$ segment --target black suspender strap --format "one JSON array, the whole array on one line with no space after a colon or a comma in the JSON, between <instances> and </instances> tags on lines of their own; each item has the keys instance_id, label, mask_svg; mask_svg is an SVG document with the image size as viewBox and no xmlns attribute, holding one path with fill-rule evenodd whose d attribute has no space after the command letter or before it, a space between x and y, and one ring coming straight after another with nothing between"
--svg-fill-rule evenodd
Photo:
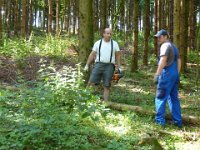
<instances>
[{"instance_id":1,"label":"black suspender strap","mask_svg":"<svg viewBox=\"0 0 200 150\"><path fill-rule=\"evenodd\" d=\"M111 38L111 51L110 62L110 64L112 60L113 48L113 40ZM102 39L100 40L99 49L99 63L100 61L100 52L102 43Z\"/></svg>"},{"instance_id":2,"label":"black suspender strap","mask_svg":"<svg viewBox=\"0 0 200 150\"><path fill-rule=\"evenodd\" d=\"M99 48L99 63L100 61L100 51L102 42L102 38L100 41Z\"/></svg>"},{"instance_id":3,"label":"black suspender strap","mask_svg":"<svg viewBox=\"0 0 200 150\"><path fill-rule=\"evenodd\" d=\"M113 40L111 38L111 51L110 62L110 64L112 60L113 48Z\"/></svg>"}]
</instances>

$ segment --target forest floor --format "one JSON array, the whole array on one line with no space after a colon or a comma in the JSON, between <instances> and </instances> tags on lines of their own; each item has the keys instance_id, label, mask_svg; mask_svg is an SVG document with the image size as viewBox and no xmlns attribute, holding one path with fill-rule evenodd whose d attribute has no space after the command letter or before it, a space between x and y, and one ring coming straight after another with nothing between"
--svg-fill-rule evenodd
<instances>
[{"instance_id":1,"label":"forest floor","mask_svg":"<svg viewBox=\"0 0 200 150\"><path fill-rule=\"evenodd\" d=\"M200 148L200 126L198 125L188 123L184 124L183 128L179 129L174 126L170 124L170 120L167 121L167 126L163 128L156 126L154 122L154 116L135 114L130 111L123 112L114 110L109 114L114 116L106 122L104 128L113 134L118 134L120 140L122 135L124 141L126 141L125 137L136 135L141 138L138 145L132 148L135 149L145 149L145 144L146 145L155 145L154 136L164 149L196 150ZM148 110L153 111L155 108L154 104L155 90L155 86L152 81L153 75L157 66L151 65L145 67L139 66L139 71L132 73L127 69L131 67L129 67L125 61L123 66L125 71L125 75L118 83L114 83L111 90L110 101L114 102L119 103L142 107L144 110ZM1 89L9 90L9 87L14 88L20 79L26 82L31 81L37 81L37 74L40 69L42 65L51 66L53 65L57 71L61 71L63 67L75 67L76 62L68 61L63 61L46 57L37 56L33 56L26 58L22 61L16 61L6 57L0 56L0 73ZM199 82L196 78L196 66L188 66L188 71L185 75L181 77L180 91L179 95L181 101L182 113L189 116L198 117L200 116L200 91ZM119 119L112 119L118 116L123 118L129 123L128 127L124 125ZM112 144L109 149L115 149ZM125 116L129 116L128 122L125 117ZM112 121L117 121L113 126ZM4 103L0 103L1 107L3 107ZM74 52L72 52L72 57L74 57ZM104 126L100 124L99 128ZM171 148L170 146L168 143L171 143ZM101 98L101 92L100 95Z\"/></svg>"}]
</instances>

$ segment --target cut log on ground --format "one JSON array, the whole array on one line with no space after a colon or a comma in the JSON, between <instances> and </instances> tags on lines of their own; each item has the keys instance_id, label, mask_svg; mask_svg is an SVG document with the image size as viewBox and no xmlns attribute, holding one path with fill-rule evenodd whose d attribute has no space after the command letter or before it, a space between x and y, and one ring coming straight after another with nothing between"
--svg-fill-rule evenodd
<instances>
[{"instance_id":1,"label":"cut log on ground","mask_svg":"<svg viewBox=\"0 0 200 150\"><path fill-rule=\"evenodd\" d=\"M124 111L128 110L133 111L140 114L145 115L153 115L151 116L155 115L155 111L150 111L143 108L139 106L135 106L124 104L118 103L107 101L106 100L105 104L107 107L117 110ZM200 117L193 116L189 116L184 114L182 114L182 117L183 123L196 125L200 125ZM166 116L167 119L171 119L171 115L167 113Z\"/></svg>"}]
</instances>

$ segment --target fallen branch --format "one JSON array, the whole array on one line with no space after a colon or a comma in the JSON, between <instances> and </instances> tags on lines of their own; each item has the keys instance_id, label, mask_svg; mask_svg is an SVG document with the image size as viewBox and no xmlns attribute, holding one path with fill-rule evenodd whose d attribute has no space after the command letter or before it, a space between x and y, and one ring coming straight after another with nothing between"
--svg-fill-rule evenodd
<instances>
[{"instance_id":1,"label":"fallen branch","mask_svg":"<svg viewBox=\"0 0 200 150\"><path fill-rule=\"evenodd\" d=\"M108 101L106 102L105 103L106 106L111 108L114 109L122 111L130 110L143 115L153 115L151 116L155 115L155 111L150 111L143 108L139 106L134 106L125 104L117 103ZM196 125L200 125L200 117L192 116L187 116L189 115L182 114L183 123L191 124ZM171 115L167 113L166 116L167 119L171 119Z\"/></svg>"}]
</instances>

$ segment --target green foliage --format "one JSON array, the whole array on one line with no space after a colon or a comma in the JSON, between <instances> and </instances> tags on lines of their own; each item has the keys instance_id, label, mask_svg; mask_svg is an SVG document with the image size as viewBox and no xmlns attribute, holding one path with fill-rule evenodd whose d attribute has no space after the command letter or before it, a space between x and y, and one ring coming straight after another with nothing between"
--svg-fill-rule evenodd
<instances>
[{"instance_id":1,"label":"green foliage","mask_svg":"<svg viewBox=\"0 0 200 150\"><path fill-rule=\"evenodd\" d=\"M8 39L4 39L3 45L0 48L0 54L5 56L18 58L22 58L27 56L32 53L32 43L31 43L28 41L26 41L22 39L13 39L15 40Z\"/></svg>"},{"instance_id":2,"label":"green foliage","mask_svg":"<svg viewBox=\"0 0 200 150\"><path fill-rule=\"evenodd\" d=\"M11 39L5 38L2 46L0 46L0 54L8 57L12 57L18 59L24 58L28 56L35 55L47 56L51 57L55 57L64 58L68 55L67 50L72 44L76 45L75 44L74 38L64 37L55 37L50 35L40 36L34 36L34 33L32 33L29 39L29 40L20 39L20 38Z\"/></svg>"},{"instance_id":3,"label":"green foliage","mask_svg":"<svg viewBox=\"0 0 200 150\"><path fill-rule=\"evenodd\" d=\"M77 70L69 69L65 70L67 74L60 74L57 72L52 72L53 68L46 68L41 75L40 80L45 82L36 83L32 82L28 83L24 83L18 86L19 91L15 92L0 90L1 97L0 100L1 113L0 144L0 149L36 149L40 148L49 149L56 148L60 149L64 148L75 149L87 149L91 147L91 143L88 143L87 137L89 134L97 132L92 129L85 129L84 125L82 125L82 119L83 119L89 116L93 119L96 119L94 113L97 109L97 104L93 103L98 99L94 96L89 91L79 86L78 78L81 78L80 74L77 74Z\"/></svg>"},{"instance_id":4,"label":"green foliage","mask_svg":"<svg viewBox=\"0 0 200 150\"><path fill-rule=\"evenodd\" d=\"M188 54L187 59L188 57L188 62L192 63L196 63L196 64L200 63L199 55L200 57L200 55L198 51L190 51Z\"/></svg>"},{"instance_id":5,"label":"green foliage","mask_svg":"<svg viewBox=\"0 0 200 150\"><path fill-rule=\"evenodd\" d=\"M153 148L150 144L140 145L143 136L147 135L155 139L166 149L182 149L176 145L183 145L188 142L195 144L199 142L199 128L194 126L185 125L181 131L168 124L164 129L155 125L153 116L142 116L131 111L122 112L111 110L104 106L99 97L92 94L93 91L82 86L83 82L80 65L73 66L67 65L60 66L59 70L55 68L58 64L55 64L55 60L49 65L44 62L40 62L40 69L36 81L22 81L8 88L0 88L0 149L67 149L72 150L85 149L95 149L113 150L117 149L126 150L136 149L144 150ZM138 71L134 73L130 73L127 68L125 72L125 77L120 80L118 84L112 86L112 91L110 97L111 101L129 104L139 106L147 110L155 110L154 106L155 86L152 81L153 75L155 71L156 59L154 56L150 56L149 63L151 64L147 67L140 65ZM56 57L61 61L63 57L69 57L67 49L73 44L76 45L77 41L76 37L53 37L49 35L38 37L32 35L29 40L13 39L4 39L4 45L0 47L0 54L19 59L22 59L22 63L26 63L24 61L27 56L34 55L50 56L52 61ZM181 80L182 86L180 90L182 108L183 113L199 116L199 89L194 86L194 68L190 68L190 72L185 76L181 76ZM189 60L194 63L199 58L194 54L190 54ZM126 62L130 62L130 57L126 57ZM121 39L121 46L125 45ZM143 55L141 50L140 57ZM142 44L139 48L142 50ZM140 37L142 41L142 33Z\"/></svg>"}]
</instances>

